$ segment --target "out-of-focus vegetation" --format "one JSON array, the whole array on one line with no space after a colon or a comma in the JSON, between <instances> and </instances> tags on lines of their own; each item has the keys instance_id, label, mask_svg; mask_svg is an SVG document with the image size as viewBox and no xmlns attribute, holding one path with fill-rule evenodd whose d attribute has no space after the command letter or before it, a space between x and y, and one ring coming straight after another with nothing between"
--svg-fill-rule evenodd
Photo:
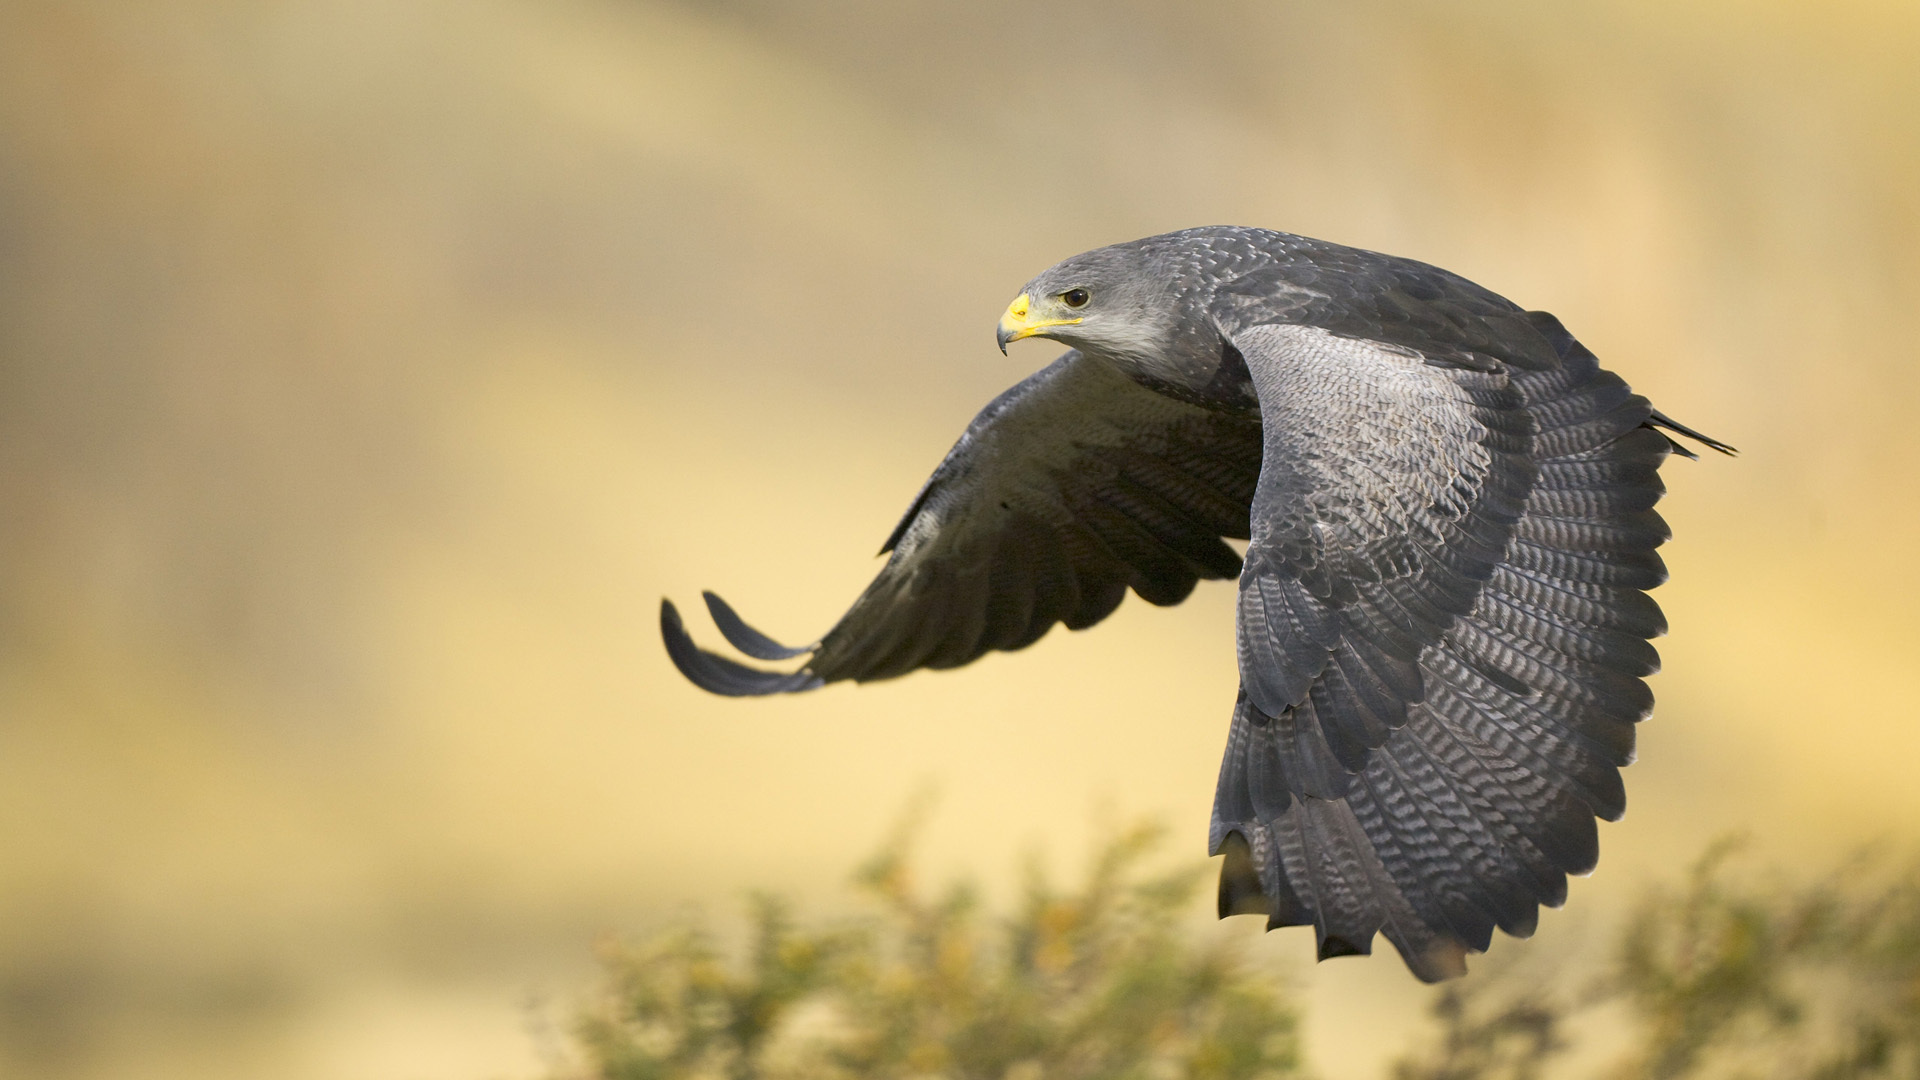
<instances>
[{"instance_id":1,"label":"out-of-focus vegetation","mask_svg":"<svg viewBox=\"0 0 1920 1080\"><path fill-rule=\"evenodd\" d=\"M729 964L711 934L681 927L637 947L609 949L610 992L579 1026L589 1076L606 1080L949 1077L1084 1080L1134 1078L1238 1080L1298 1074L1295 1015L1277 981L1252 974L1223 943L1192 945L1182 918L1202 876L1197 867L1157 876L1142 873L1141 862L1160 830L1138 826L1104 847L1078 890L1059 892L1036 864L1029 868L1020 910L1004 921L987 915L969 886L930 896L916 886L904 843L892 843L857 874L857 882L878 908L867 918L817 931L799 928L780 899L756 899L744 962Z\"/></svg>"},{"instance_id":2,"label":"out-of-focus vegetation","mask_svg":"<svg viewBox=\"0 0 1920 1080\"><path fill-rule=\"evenodd\" d=\"M1579 972L1536 965L1514 965L1440 990L1432 1009L1442 1035L1421 1054L1397 1064L1395 1080L1520 1080L1552 1074L1547 1062L1579 1047L1588 1029L1624 1021L1628 1036L1608 1031L1612 1062L1602 1075L1654 1079L1744 1077L1798 1080L1920 1076L1920 866L1862 857L1817 881L1750 872L1731 859L1735 845L1722 843L1699 860L1683 884L1649 889L1617 935L1602 976L1582 986Z\"/></svg>"},{"instance_id":3,"label":"out-of-focus vegetation","mask_svg":"<svg viewBox=\"0 0 1920 1080\"><path fill-rule=\"evenodd\" d=\"M865 917L807 930L776 897L756 897L746 943L736 958L707 930L685 925L643 942L605 950L606 988L578 1021L576 1062L564 1075L595 1080L796 1080L910 1076L962 1080L1312 1076L1296 1042L1297 1018L1306 1007L1284 982L1237 959L1219 936L1196 935L1182 917L1202 876L1198 868L1149 876L1141 863L1159 832L1138 826L1102 849L1079 890L1059 893L1032 869L1021 907L1008 919L990 918L968 886L930 897L915 886L904 843L891 843L855 877L874 906ZM1526 1080L1569 1075L1670 1080L1744 1077L1789 1080L1920 1077L1920 868L1862 858L1822 881L1798 881L1744 871L1724 843L1702 858L1681 885L1651 888L1608 943L1606 957L1512 956L1434 991L1430 1037L1392 1065L1392 1080Z\"/></svg>"},{"instance_id":4,"label":"out-of-focus vegetation","mask_svg":"<svg viewBox=\"0 0 1920 1080\"><path fill-rule=\"evenodd\" d=\"M1737 877L1726 872L1718 852L1701 862L1686 889L1658 891L1641 903L1622 941L1611 993L1622 996L1646 1025L1646 1036L1633 1061L1635 1073L1656 1078L1715 1075L1730 1071L1793 1078L1920 1075L1920 869L1890 872L1865 860L1813 885Z\"/></svg>"}]
</instances>

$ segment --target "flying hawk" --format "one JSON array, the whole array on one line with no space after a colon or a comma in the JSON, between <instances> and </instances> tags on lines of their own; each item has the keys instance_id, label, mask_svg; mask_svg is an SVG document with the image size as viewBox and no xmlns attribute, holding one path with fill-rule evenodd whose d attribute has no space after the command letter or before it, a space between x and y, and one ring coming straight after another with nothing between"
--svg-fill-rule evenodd
<instances>
[{"instance_id":1,"label":"flying hawk","mask_svg":"<svg viewBox=\"0 0 1920 1080\"><path fill-rule=\"evenodd\" d=\"M1616 820L1625 810L1619 767L1630 763L1665 620L1646 592L1663 581L1660 466L1671 451L1695 457L1666 431L1730 454L1732 449L1655 411L1547 313L1527 311L1470 281L1427 264L1269 230L1208 226L1075 255L1031 280L999 321L998 343L1047 336L1073 350L989 403L934 472L882 548L891 558L850 610L815 644L791 649L754 630L713 593L705 599L722 636L754 660L807 659L791 673L754 668L696 647L671 602L662 601L661 627L671 659L693 683L721 695L763 695L965 665L990 650L1025 648L1059 622L1080 630L1108 616L1129 589L1158 606L1181 602L1201 579L1238 577L1237 644L1240 685L1215 799L1209 851L1223 856L1219 914L1265 913L1271 926L1314 925L1319 957L1367 953L1381 931L1423 981L1463 974L1466 952L1486 950L1494 927L1527 937L1541 906L1565 902L1566 875L1590 872L1598 859L1595 817ZM1223 538L1249 540L1244 559Z\"/></svg>"}]
</instances>

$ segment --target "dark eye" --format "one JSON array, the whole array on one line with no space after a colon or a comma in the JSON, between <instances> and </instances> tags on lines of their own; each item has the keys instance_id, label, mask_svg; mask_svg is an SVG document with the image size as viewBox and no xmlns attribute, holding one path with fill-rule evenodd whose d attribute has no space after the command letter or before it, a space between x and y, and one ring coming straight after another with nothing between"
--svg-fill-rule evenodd
<instances>
[{"instance_id":1,"label":"dark eye","mask_svg":"<svg viewBox=\"0 0 1920 1080\"><path fill-rule=\"evenodd\" d=\"M1090 300L1090 292L1083 288L1074 288L1060 295L1062 300L1069 308L1079 308L1085 306Z\"/></svg>"}]
</instances>

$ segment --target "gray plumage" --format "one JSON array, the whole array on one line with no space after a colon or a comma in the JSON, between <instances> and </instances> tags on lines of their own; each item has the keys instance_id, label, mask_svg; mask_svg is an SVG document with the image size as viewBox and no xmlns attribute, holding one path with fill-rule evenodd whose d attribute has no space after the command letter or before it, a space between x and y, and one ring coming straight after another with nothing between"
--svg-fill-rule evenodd
<instances>
[{"instance_id":1,"label":"gray plumage","mask_svg":"<svg viewBox=\"0 0 1920 1080\"><path fill-rule=\"evenodd\" d=\"M1730 448L1666 418L1599 364L1560 324L1433 266L1276 232L1220 227L1169 234L1077 255L1031 281L1001 323L1000 341L1046 335L1074 348L982 410L921 491L885 545L886 567L821 641L793 650L752 629L714 594L706 600L722 636L752 659L809 658L793 673L759 670L696 647L670 602L660 613L669 655L690 680L718 694L759 695L966 664L989 650L1024 648L1060 621L1077 630L1105 618L1129 589L1154 604L1178 603L1200 579L1238 576L1239 691L1216 795L1210 852L1223 856L1220 914L1265 913L1271 926L1313 924L1320 957L1365 952L1382 932L1423 980L1462 974L1465 953L1487 948L1493 928L1530 935L1540 906L1564 902L1567 874L1589 872L1597 858L1596 816L1616 820L1625 809L1619 767L1630 762L1664 619L1645 591L1662 581L1659 465L1678 445L1660 427L1730 453ZM1244 562L1221 538L1248 539Z\"/></svg>"}]
</instances>

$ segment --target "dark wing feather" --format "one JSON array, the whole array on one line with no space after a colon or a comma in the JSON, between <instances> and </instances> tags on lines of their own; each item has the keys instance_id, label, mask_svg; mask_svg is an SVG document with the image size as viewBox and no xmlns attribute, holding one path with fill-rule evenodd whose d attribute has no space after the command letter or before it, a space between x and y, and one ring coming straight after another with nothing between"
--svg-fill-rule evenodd
<instances>
[{"instance_id":1,"label":"dark wing feather","mask_svg":"<svg viewBox=\"0 0 1920 1080\"><path fill-rule=\"evenodd\" d=\"M721 597L709 590L702 594L713 620L725 639L738 650L753 658L768 661L779 661L793 658L811 652L814 646L792 647L783 645L746 623Z\"/></svg>"},{"instance_id":2,"label":"dark wing feather","mask_svg":"<svg viewBox=\"0 0 1920 1080\"><path fill-rule=\"evenodd\" d=\"M1082 629L1110 615L1129 588L1156 605L1178 603L1201 578L1227 578L1241 572L1241 559L1221 537L1245 538L1262 449L1258 416L1209 410L1146 390L1108 365L1071 352L1002 395L979 414L915 499L881 550L890 557L877 577L834 628L812 647L788 648L750 626L716 595L706 594L710 612L725 639L750 658L772 661L812 653L797 673L760 671L701 649L691 641L669 603L663 606L662 629L670 657L687 678L716 694L747 695L797 691L844 679L864 681L968 663L988 651L1024 648L1058 622Z\"/></svg>"},{"instance_id":3,"label":"dark wing feather","mask_svg":"<svg viewBox=\"0 0 1920 1080\"><path fill-rule=\"evenodd\" d=\"M1666 626L1645 590L1665 577L1656 549L1668 533L1652 507L1663 491L1656 471L1671 447L1656 425L1685 434L1607 371L1548 315L1525 313L1529 334L1491 347L1480 362L1461 362L1457 341L1427 356L1404 333L1383 344L1295 328L1249 328L1236 337L1261 394L1267 450L1241 589L1242 686L1216 796L1212 847L1222 854L1221 913L1265 912L1271 926L1315 924L1321 957L1363 951L1383 931L1423 980L1461 974L1466 953L1486 949L1495 926L1522 937L1534 929L1539 906L1564 902L1567 874L1590 871L1598 855L1594 816L1616 820L1625 809L1618 768L1631 760L1634 726L1652 707L1643 677L1658 665L1650 643ZM1538 362L1541 341L1552 348L1552 364ZM1530 356L1526 365L1506 363L1498 354ZM1421 434L1396 443L1393 429Z\"/></svg>"},{"instance_id":4,"label":"dark wing feather","mask_svg":"<svg viewBox=\"0 0 1920 1080\"><path fill-rule=\"evenodd\" d=\"M698 648L691 639L676 608L670 601L662 599L660 619L662 636L671 660L689 680L713 693L729 696L752 696L809 690L822 685L821 680L805 672L787 673L762 671Z\"/></svg>"}]
</instances>

